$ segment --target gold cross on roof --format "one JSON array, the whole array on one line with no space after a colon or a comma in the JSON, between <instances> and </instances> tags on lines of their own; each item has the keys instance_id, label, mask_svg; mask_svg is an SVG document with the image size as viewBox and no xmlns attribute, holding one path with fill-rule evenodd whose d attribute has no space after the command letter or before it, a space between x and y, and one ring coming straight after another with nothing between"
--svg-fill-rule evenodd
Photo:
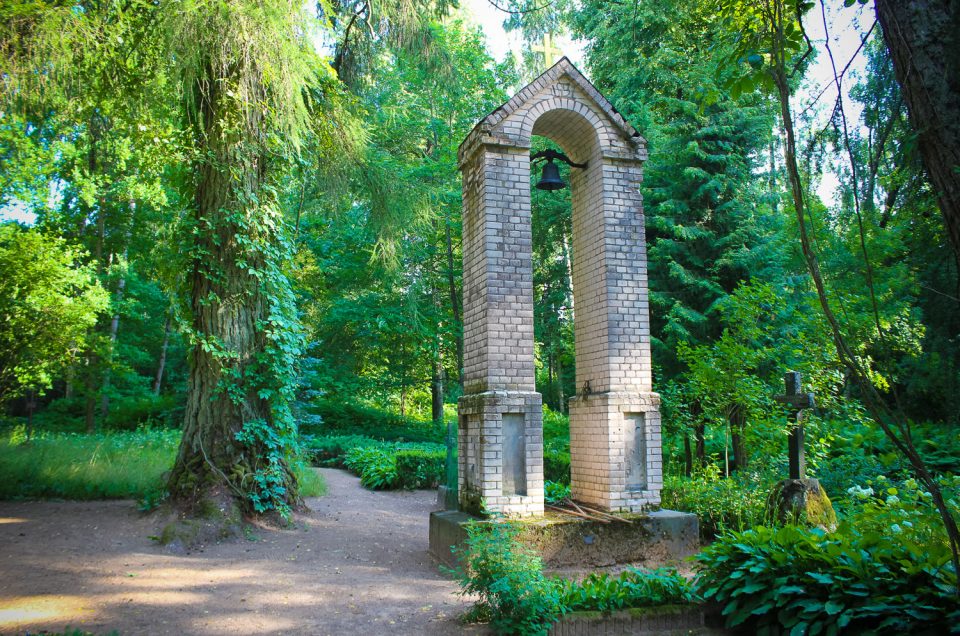
<instances>
[{"instance_id":1,"label":"gold cross on roof","mask_svg":"<svg viewBox=\"0 0 960 636\"><path fill-rule=\"evenodd\" d=\"M549 68L553 65L557 58L554 56L562 56L562 51L554 46L551 33L549 32L544 34L543 44L541 45L531 47L534 52L541 53L544 55L545 68Z\"/></svg>"}]
</instances>

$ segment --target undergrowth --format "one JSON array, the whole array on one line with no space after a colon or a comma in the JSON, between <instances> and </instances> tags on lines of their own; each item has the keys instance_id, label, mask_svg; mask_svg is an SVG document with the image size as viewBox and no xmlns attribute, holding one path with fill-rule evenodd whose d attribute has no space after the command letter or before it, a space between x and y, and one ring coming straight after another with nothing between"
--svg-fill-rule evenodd
<instances>
[{"instance_id":1,"label":"undergrowth","mask_svg":"<svg viewBox=\"0 0 960 636\"><path fill-rule=\"evenodd\" d=\"M16 428L0 440L0 498L57 498L79 500L137 498L163 490L163 474L173 465L181 432L173 430L145 430L96 434L58 433L35 433L28 442L22 428Z\"/></svg>"},{"instance_id":2,"label":"undergrowth","mask_svg":"<svg viewBox=\"0 0 960 636\"><path fill-rule=\"evenodd\" d=\"M697 514L702 539L710 540L726 531L738 531L762 524L767 520L766 500L774 481L766 479L755 473L735 473L729 478L724 478L717 467L710 465L691 477L666 476L661 494L661 504L664 508Z\"/></svg>"},{"instance_id":3,"label":"undergrowth","mask_svg":"<svg viewBox=\"0 0 960 636\"><path fill-rule=\"evenodd\" d=\"M541 558L530 548L518 541L518 528L511 522L498 521L493 523L476 523L467 526L468 539L462 551L465 566L456 571L463 595L476 595L479 599L469 618L487 620L498 634L545 634L562 615L576 611L611 611L660 605L682 605L697 601L692 584L674 570L667 568L649 571L632 568L615 577L605 574L591 574L582 581L545 576Z\"/></svg>"},{"instance_id":4,"label":"undergrowth","mask_svg":"<svg viewBox=\"0 0 960 636\"><path fill-rule=\"evenodd\" d=\"M720 605L728 627L760 634L937 634L960 633L960 608L956 595L957 573L953 570L949 545L930 495L920 489L915 481L908 480L898 487L888 485L881 483L849 489L856 502L836 532L790 526L775 529L760 527L722 536L697 557L701 571L697 582L705 598ZM942 478L942 485L954 514L960 513L957 496L960 485L959 478Z\"/></svg>"},{"instance_id":5,"label":"undergrowth","mask_svg":"<svg viewBox=\"0 0 960 636\"><path fill-rule=\"evenodd\" d=\"M165 500L165 473L172 467L180 440L180 431L167 429L142 429L135 431L117 431L97 434L34 432L28 440L24 427L17 427L7 431L0 439L0 499L67 499L71 500L138 499L141 510L150 510ZM325 485L320 475L303 462L297 462L294 467L303 496L319 496L325 492Z\"/></svg>"}]
</instances>

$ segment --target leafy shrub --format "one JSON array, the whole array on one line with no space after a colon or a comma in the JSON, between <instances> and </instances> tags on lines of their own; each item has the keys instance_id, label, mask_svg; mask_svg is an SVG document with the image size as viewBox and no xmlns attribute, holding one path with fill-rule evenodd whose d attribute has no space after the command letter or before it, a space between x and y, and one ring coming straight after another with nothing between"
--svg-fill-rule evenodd
<instances>
[{"instance_id":1,"label":"leafy shrub","mask_svg":"<svg viewBox=\"0 0 960 636\"><path fill-rule=\"evenodd\" d=\"M897 486L881 475L874 481L867 482L867 487L853 486L848 491L851 499L846 526L847 532L855 532L865 536L894 537L899 541L921 546L929 546L936 544L944 550L949 546L942 526L942 521L929 493L922 490L916 480L909 478ZM955 517L960 516L960 476L942 477L938 480L943 494Z\"/></svg>"},{"instance_id":2,"label":"leafy shrub","mask_svg":"<svg viewBox=\"0 0 960 636\"><path fill-rule=\"evenodd\" d=\"M384 444L377 440L359 435L336 435L334 436L302 436L301 441L301 446L308 461L313 465L327 467L346 468L344 457L351 448L380 446Z\"/></svg>"},{"instance_id":3,"label":"leafy shrub","mask_svg":"<svg viewBox=\"0 0 960 636\"><path fill-rule=\"evenodd\" d=\"M665 478L661 499L663 507L696 514L699 520L701 537L707 541L725 530L741 530L764 523L766 519L766 502L772 483L766 483L755 474L735 474L728 478L721 477L718 468L710 466L691 478L670 476Z\"/></svg>"},{"instance_id":4,"label":"leafy shrub","mask_svg":"<svg viewBox=\"0 0 960 636\"><path fill-rule=\"evenodd\" d=\"M850 453L827 459L817 468L816 475L821 485L833 501L841 499L846 495L848 489L857 484L863 484L888 471L879 460L875 457L861 453Z\"/></svg>"},{"instance_id":5,"label":"leafy shrub","mask_svg":"<svg viewBox=\"0 0 960 636\"><path fill-rule=\"evenodd\" d=\"M109 415L106 422L106 428L113 430L134 430L146 426L154 426L173 427L178 423L174 418L174 414L177 410L179 397L172 395L155 396L151 393L146 395L128 396L112 400Z\"/></svg>"},{"instance_id":6,"label":"leafy shrub","mask_svg":"<svg viewBox=\"0 0 960 636\"><path fill-rule=\"evenodd\" d=\"M543 425L543 437L545 445L550 447L554 447L560 450L564 450L569 451L569 417L544 406L542 419Z\"/></svg>"},{"instance_id":7,"label":"leafy shrub","mask_svg":"<svg viewBox=\"0 0 960 636\"><path fill-rule=\"evenodd\" d=\"M692 584L672 569L660 569L648 572L632 568L613 578L607 574L591 574L581 582L545 577L540 557L517 540L518 529L515 524L499 521L491 523L478 523L467 526L468 538L463 549L465 567L457 571L462 594L477 594L479 600L473 612L474 616L488 617L493 628L498 634L546 634L551 624L563 614L572 611L607 611L667 604L686 604L698 600Z\"/></svg>"},{"instance_id":8,"label":"leafy shrub","mask_svg":"<svg viewBox=\"0 0 960 636\"><path fill-rule=\"evenodd\" d=\"M345 466L360 477L362 486L375 490L396 488L397 476L394 454L388 450L381 447L371 446L367 447L356 447L349 450L344 457Z\"/></svg>"},{"instance_id":9,"label":"leafy shrub","mask_svg":"<svg viewBox=\"0 0 960 636\"><path fill-rule=\"evenodd\" d=\"M444 481L445 477L446 450L405 449L396 451L395 462L397 477L397 483L399 487L411 489L426 488L435 488Z\"/></svg>"},{"instance_id":10,"label":"leafy shrub","mask_svg":"<svg viewBox=\"0 0 960 636\"><path fill-rule=\"evenodd\" d=\"M904 489L890 488L879 498L871 488L851 488L864 503L832 534L790 526L774 529L760 527L722 537L697 557L701 570L697 584L704 598L721 603L728 627L741 627L757 633L836 633L841 630L850 633L898 634L903 633L960 634L960 607L955 600L957 573L953 571L950 551L929 496L908 480ZM960 481L947 479L948 492L960 486ZM959 511L955 499L951 499L955 515Z\"/></svg>"},{"instance_id":11,"label":"leafy shrub","mask_svg":"<svg viewBox=\"0 0 960 636\"><path fill-rule=\"evenodd\" d=\"M546 480L544 486L546 504L556 504L570 498L571 490L569 485Z\"/></svg>"},{"instance_id":12,"label":"leafy shrub","mask_svg":"<svg viewBox=\"0 0 960 636\"><path fill-rule=\"evenodd\" d=\"M671 568L662 568L651 571L645 571L634 568L630 568L615 578L606 573L592 573L580 582L558 580L560 592L560 602L565 611L601 611L606 612L632 608L671 604L688 604L696 601L697 597L691 582Z\"/></svg>"},{"instance_id":13,"label":"leafy shrub","mask_svg":"<svg viewBox=\"0 0 960 636\"><path fill-rule=\"evenodd\" d=\"M442 442L445 434L445 426L435 424L431 421L424 421L403 417L387 411L356 403L331 400L319 400L309 405L309 410L321 419L319 424L314 420L301 424L301 432L313 435L360 435L385 441Z\"/></svg>"},{"instance_id":14,"label":"leafy shrub","mask_svg":"<svg viewBox=\"0 0 960 636\"><path fill-rule=\"evenodd\" d=\"M446 449L443 445L431 443L382 442L361 436L336 436L328 438L309 438L305 444L311 457L326 457L322 461L327 465L344 467L360 477L362 486L376 490L403 488L432 488L443 481L445 470Z\"/></svg>"},{"instance_id":15,"label":"leafy shrub","mask_svg":"<svg viewBox=\"0 0 960 636\"><path fill-rule=\"evenodd\" d=\"M544 454L544 479L562 484L570 484L570 456L569 452L545 449Z\"/></svg>"},{"instance_id":16,"label":"leafy shrub","mask_svg":"<svg viewBox=\"0 0 960 636\"><path fill-rule=\"evenodd\" d=\"M559 589L555 582L544 576L541 559L533 551L517 541L517 528L509 522L468 524L465 548L465 568L457 571L462 595L475 594L479 596L478 606L481 612L489 615L492 627L500 634L536 635L545 634L560 612Z\"/></svg>"}]
</instances>

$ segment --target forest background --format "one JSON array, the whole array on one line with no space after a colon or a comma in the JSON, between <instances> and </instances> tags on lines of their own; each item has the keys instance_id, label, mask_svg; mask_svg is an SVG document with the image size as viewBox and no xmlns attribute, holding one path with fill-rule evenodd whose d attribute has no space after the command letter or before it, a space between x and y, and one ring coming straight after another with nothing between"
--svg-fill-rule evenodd
<instances>
[{"instance_id":1,"label":"forest background","mask_svg":"<svg viewBox=\"0 0 960 636\"><path fill-rule=\"evenodd\" d=\"M8 416L8 446L48 434L184 429L175 469L158 492L184 495L225 467L242 466L224 482L243 485L242 500L255 511L282 510L298 500L290 469L311 435L375 430L387 422L410 431L405 438L441 442L460 392L461 345L460 186L455 149L476 122L544 69L543 36L569 34L586 42L583 71L649 142L644 187L656 390L663 396L666 501L720 523L744 523L719 503L755 493L785 474L788 413L776 403L786 370L800 371L818 403L806 416L809 464L834 499L884 478L907 479L912 463L877 423L893 412L936 474L956 472L960 446L960 279L947 211L943 211L873 6L862 3L728 2L513 2L502 7L506 27L522 36L520 58L492 59L480 31L448 3L404 2L149 3L133 2L5 3L0 131L0 195L7 211L31 212L33 222L0 226L0 398ZM533 232L537 385L547 409L548 445L562 482L566 401L575 394L570 191L533 192ZM820 41L808 54L802 24L842 13L859 22L861 71L853 72ZM781 8L781 49L765 48L745 35L766 6ZM773 73L778 51L786 56L793 115L786 121ZM813 86L805 76L814 58L830 59L835 81ZM799 235L807 232L828 294L821 296ZM224 450L213 471L196 459L204 441ZM11 481L14 495L30 494L36 474ZM216 324L214 307L240 308L231 324ZM835 200L820 199L823 180L837 183Z\"/></svg>"}]
</instances>

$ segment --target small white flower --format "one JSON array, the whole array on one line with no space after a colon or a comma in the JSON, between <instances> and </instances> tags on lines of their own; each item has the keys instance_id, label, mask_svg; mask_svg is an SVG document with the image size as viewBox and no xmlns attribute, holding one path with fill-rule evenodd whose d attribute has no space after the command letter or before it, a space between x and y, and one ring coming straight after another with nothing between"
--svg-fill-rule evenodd
<instances>
[{"instance_id":1,"label":"small white flower","mask_svg":"<svg viewBox=\"0 0 960 636\"><path fill-rule=\"evenodd\" d=\"M899 534L903 532L902 531L901 527L897 524L892 524L891 529L895 534Z\"/></svg>"},{"instance_id":2,"label":"small white flower","mask_svg":"<svg viewBox=\"0 0 960 636\"><path fill-rule=\"evenodd\" d=\"M873 495L874 491L872 487L868 487L864 488L858 485L854 485L846 491L849 495L857 497L859 499L865 499Z\"/></svg>"},{"instance_id":3,"label":"small white flower","mask_svg":"<svg viewBox=\"0 0 960 636\"><path fill-rule=\"evenodd\" d=\"M894 505L900 502L900 499L895 495L890 495L886 500L887 505Z\"/></svg>"}]
</instances>

